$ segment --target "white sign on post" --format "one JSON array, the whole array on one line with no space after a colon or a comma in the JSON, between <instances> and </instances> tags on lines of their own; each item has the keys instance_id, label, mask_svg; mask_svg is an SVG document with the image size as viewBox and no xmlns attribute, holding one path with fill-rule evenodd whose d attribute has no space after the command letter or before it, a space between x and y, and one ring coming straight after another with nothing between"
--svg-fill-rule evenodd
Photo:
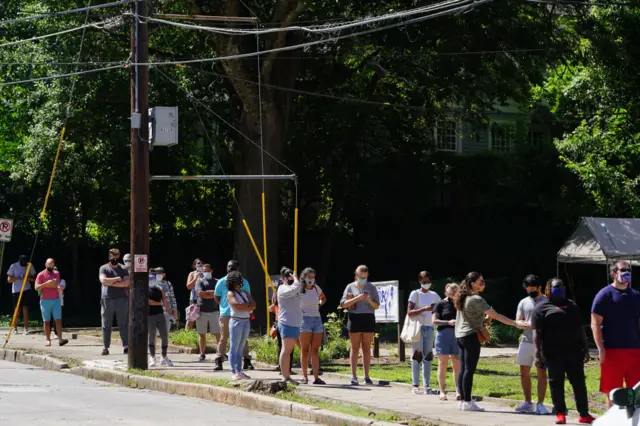
<instances>
[{"instance_id":1,"label":"white sign on post","mask_svg":"<svg viewBox=\"0 0 640 426\"><path fill-rule=\"evenodd\" d=\"M384 282L374 282L372 283L377 289L380 301L379 308L375 311L376 323L399 323L400 319L399 310L400 303L399 298L399 281L386 281Z\"/></svg>"},{"instance_id":2,"label":"white sign on post","mask_svg":"<svg viewBox=\"0 0 640 426\"><path fill-rule=\"evenodd\" d=\"M137 253L134 257L134 272L147 272L148 268L147 255L137 255Z\"/></svg>"},{"instance_id":3,"label":"white sign on post","mask_svg":"<svg viewBox=\"0 0 640 426\"><path fill-rule=\"evenodd\" d=\"M9 219L0 219L0 242L9 242L11 241L13 226L13 220Z\"/></svg>"}]
</instances>

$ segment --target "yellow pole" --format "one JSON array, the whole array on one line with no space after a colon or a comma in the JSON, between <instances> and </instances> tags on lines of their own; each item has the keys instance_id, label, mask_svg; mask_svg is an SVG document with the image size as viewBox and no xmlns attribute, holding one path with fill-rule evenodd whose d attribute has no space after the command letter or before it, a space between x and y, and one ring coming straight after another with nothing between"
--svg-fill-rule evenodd
<instances>
[{"instance_id":1,"label":"yellow pole","mask_svg":"<svg viewBox=\"0 0 640 426\"><path fill-rule=\"evenodd\" d=\"M265 267L265 296L267 323L267 331L271 329L270 320L270 315L268 309L270 305L269 294L269 289L270 277L268 273L268 265L267 242L266 217L266 209L265 194L263 191L262 196L262 210L263 232L263 240L264 252L263 256Z\"/></svg>"},{"instance_id":2,"label":"yellow pole","mask_svg":"<svg viewBox=\"0 0 640 426\"><path fill-rule=\"evenodd\" d=\"M250 230L246 221L247 220L243 220L243 224L247 232L253 247L260 262L265 274L268 274L266 267L266 266L263 261L252 234ZM275 291L275 289L273 285L274 284L270 282L272 290Z\"/></svg>"},{"instance_id":3,"label":"yellow pole","mask_svg":"<svg viewBox=\"0 0 640 426\"><path fill-rule=\"evenodd\" d=\"M298 271L298 208L295 209L294 230L294 271L297 275Z\"/></svg>"},{"instance_id":4,"label":"yellow pole","mask_svg":"<svg viewBox=\"0 0 640 426\"><path fill-rule=\"evenodd\" d=\"M15 308L8 335L4 345L6 346L10 339L13 330L17 325L17 317L21 305L21 301L31 267L31 263L28 263L26 270L18 300ZM29 324L25 324L25 328L27 328Z\"/></svg>"}]
</instances>

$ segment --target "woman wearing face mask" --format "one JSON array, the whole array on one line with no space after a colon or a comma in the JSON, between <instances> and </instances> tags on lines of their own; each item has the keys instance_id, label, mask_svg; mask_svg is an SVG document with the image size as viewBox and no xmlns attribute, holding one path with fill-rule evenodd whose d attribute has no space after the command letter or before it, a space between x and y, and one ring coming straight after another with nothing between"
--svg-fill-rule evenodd
<instances>
[{"instance_id":1,"label":"woman wearing face mask","mask_svg":"<svg viewBox=\"0 0 640 426\"><path fill-rule=\"evenodd\" d=\"M461 353L461 369L458 379L458 385L462 398L459 409L465 411L485 411L471 400L472 395L473 379L480 356L481 345L477 333L485 323L493 319L510 326L518 327L518 323L494 311L479 294L485 289L485 280L480 272L470 272L461 283L455 302L455 306L457 310L455 328L455 333Z\"/></svg>"},{"instance_id":2,"label":"woman wearing face mask","mask_svg":"<svg viewBox=\"0 0 640 426\"><path fill-rule=\"evenodd\" d=\"M190 307L186 309L188 310L192 306L197 305L198 298L195 289L196 284L199 279L203 278L203 263L200 259L196 258L192 264L193 271L188 274L186 287L190 292L190 296L189 303ZM189 320L187 316L185 330L192 329L195 324L195 320Z\"/></svg>"},{"instance_id":3,"label":"woman wearing face mask","mask_svg":"<svg viewBox=\"0 0 640 426\"><path fill-rule=\"evenodd\" d=\"M437 328L437 332L435 342L436 355L438 356L438 379L440 394L440 400L446 401L446 376L449 360L450 358L454 377L456 392L456 400L460 401L462 399L458 385L458 378L460 367L459 349L455 335L455 328L457 312L454 303L459 287L456 283L450 283L445 286L445 291L446 297L437 304L433 312L433 321Z\"/></svg>"},{"instance_id":4,"label":"woman wearing face mask","mask_svg":"<svg viewBox=\"0 0 640 426\"><path fill-rule=\"evenodd\" d=\"M281 370L279 361L283 346L283 341L278 327L279 313L280 309L278 303L277 290L281 285L285 285L288 277L283 274L288 273L293 273L286 267L281 269L281 273L282 279L279 280L276 290L272 297L271 305L269 307L269 312L273 312L275 315L276 337L277 339L277 354L278 364L274 371L280 372ZM297 373L292 370L294 354L292 351L289 357L290 373L291 375L295 375Z\"/></svg>"},{"instance_id":5,"label":"woman wearing face mask","mask_svg":"<svg viewBox=\"0 0 640 426\"><path fill-rule=\"evenodd\" d=\"M352 373L351 385L358 385L357 371L359 354L361 347L363 354L363 364L365 383L369 385L374 384L369 377L371 354L371 346L376 328L375 311L378 307L380 302L376 287L368 281L369 273L368 267L364 265L359 265L355 272L355 281L346 286L341 301L341 307L348 310L348 322L347 326L351 345L350 362Z\"/></svg>"},{"instance_id":6,"label":"woman wearing face mask","mask_svg":"<svg viewBox=\"0 0 640 426\"><path fill-rule=\"evenodd\" d=\"M558 278L553 278L547 282L545 294L548 300L537 306L532 319L533 338L535 346L536 367L548 369L550 390L556 415L556 424L566 424L567 407L565 402L564 383L566 375L573 389L577 409L579 413L579 424L590 424L596 419L588 413L588 399L584 371L584 362L588 362L590 357L587 339L582 324L580 310L574 302L566 297L566 289L563 282Z\"/></svg>"},{"instance_id":7,"label":"woman wearing face mask","mask_svg":"<svg viewBox=\"0 0 640 426\"><path fill-rule=\"evenodd\" d=\"M407 312L409 317L418 319L421 325L420 332L420 340L412 343L412 370L413 394L429 394L433 392L430 388L430 375L433 356L434 332L433 328L432 315L433 308L441 299L436 293L430 290L431 286L431 275L426 271L421 271L418 277L418 280L421 288L410 293ZM424 392L419 388L420 370L421 365L423 380Z\"/></svg>"},{"instance_id":8,"label":"woman wearing face mask","mask_svg":"<svg viewBox=\"0 0 640 426\"><path fill-rule=\"evenodd\" d=\"M304 384L308 383L307 371L310 356L312 365L315 385L322 385L326 383L319 378L319 350L323 340L324 330L320 313L320 307L326 302L326 298L320 287L316 285L315 280L316 272L311 268L306 268L301 273L300 280L303 284L300 296L303 317L300 332L301 360L303 379Z\"/></svg>"},{"instance_id":9,"label":"woman wearing face mask","mask_svg":"<svg viewBox=\"0 0 640 426\"><path fill-rule=\"evenodd\" d=\"M148 319L148 345L150 357L149 362L149 367L156 367L156 329L161 337L161 351L162 355L161 366L173 367L172 361L167 358L168 340L168 329L166 325L165 314L165 310L170 309L166 294L155 278L155 270L151 268L150 274L148 301L149 310Z\"/></svg>"},{"instance_id":10,"label":"woman wearing face mask","mask_svg":"<svg viewBox=\"0 0 640 426\"><path fill-rule=\"evenodd\" d=\"M231 270L226 277L227 298L231 312L231 316L229 324L230 336L230 354L229 359L231 366L234 380L251 379L243 371L243 349L250 333L250 318L251 314L256 307L256 303L251 294L241 289L243 285L243 278L240 272L236 270Z\"/></svg>"},{"instance_id":11,"label":"woman wearing face mask","mask_svg":"<svg viewBox=\"0 0 640 426\"><path fill-rule=\"evenodd\" d=\"M293 271L283 268L283 275L286 281L284 285L280 285L277 290L277 296L279 309L278 320L278 327L283 343L283 347L280 356L280 363L281 373L285 381L294 384L298 383L291 378L290 367L290 355L293 351L296 344L298 344L300 335L300 328L302 321L302 311L300 294L302 289L302 284L297 279Z\"/></svg>"},{"instance_id":12,"label":"woman wearing face mask","mask_svg":"<svg viewBox=\"0 0 640 426\"><path fill-rule=\"evenodd\" d=\"M166 296L169 306L169 310L165 311L166 322L167 326L167 330L171 330L171 318L177 321L178 317L177 303L173 287L170 281L166 281L166 273L163 267L159 267L155 269L155 277L157 285L162 288Z\"/></svg>"}]
</instances>

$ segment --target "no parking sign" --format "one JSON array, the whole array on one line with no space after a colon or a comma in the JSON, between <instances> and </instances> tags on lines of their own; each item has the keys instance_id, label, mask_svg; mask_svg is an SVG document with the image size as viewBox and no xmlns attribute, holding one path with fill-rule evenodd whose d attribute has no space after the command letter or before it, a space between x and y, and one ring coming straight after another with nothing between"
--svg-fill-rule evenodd
<instances>
[{"instance_id":1,"label":"no parking sign","mask_svg":"<svg viewBox=\"0 0 640 426\"><path fill-rule=\"evenodd\" d=\"M134 258L134 272L147 272L148 270L148 266L147 255L135 255Z\"/></svg>"},{"instance_id":2,"label":"no parking sign","mask_svg":"<svg viewBox=\"0 0 640 426\"><path fill-rule=\"evenodd\" d=\"M13 226L13 221L10 219L0 219L0 242L9 242L11 241Z\"/></svg>"}]
</instances>

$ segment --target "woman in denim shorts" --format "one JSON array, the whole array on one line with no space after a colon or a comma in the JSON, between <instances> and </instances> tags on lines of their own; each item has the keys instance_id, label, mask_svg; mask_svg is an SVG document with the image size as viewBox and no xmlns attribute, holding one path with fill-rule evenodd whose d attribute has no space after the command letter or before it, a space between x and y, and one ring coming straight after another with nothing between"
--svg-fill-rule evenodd
<instances>
[{"instance_id":1,"label":"woman in denim shorts","mask_svg":"<svg viewBox=\"0 0 640 426\"><path fill-rule=\"evenodd\" d=\"M320 287L316 285L315 280L316 272L311 268L307 268L302 271L300 281L303 285L300 295L303 318L300 331L301 361L303 379L302 383L307 384L308 382L307 372L310 356L312 365L313 373L315 380L312 384L321 385L326 383L319 378L319 349L322 343L324 333L324 329L320 312L320 307L326 302L326 298Z\"/></svg>"},{"instance_id":2,"label":"woman in denim shorts","mask_svg":"<svg viewBox=\"0 0 640 426\"><path fill-rule=\"evenodd\" d=\"M433 312L434 323L437 327L437 333L435 341L435 348L438 359L438 379L441 400L447 400L445 385L446 385L446 375L449 359L451 359L456 388L456 400L460 401L461 397L458 387L458 377L460 366L459 349L455 335L455 327L457 311L454 305L454 298L459 288L457 284L453 283L448 283L445 288L445 292L446 298L439 302Z\"/></svg>"}]
</instances>

